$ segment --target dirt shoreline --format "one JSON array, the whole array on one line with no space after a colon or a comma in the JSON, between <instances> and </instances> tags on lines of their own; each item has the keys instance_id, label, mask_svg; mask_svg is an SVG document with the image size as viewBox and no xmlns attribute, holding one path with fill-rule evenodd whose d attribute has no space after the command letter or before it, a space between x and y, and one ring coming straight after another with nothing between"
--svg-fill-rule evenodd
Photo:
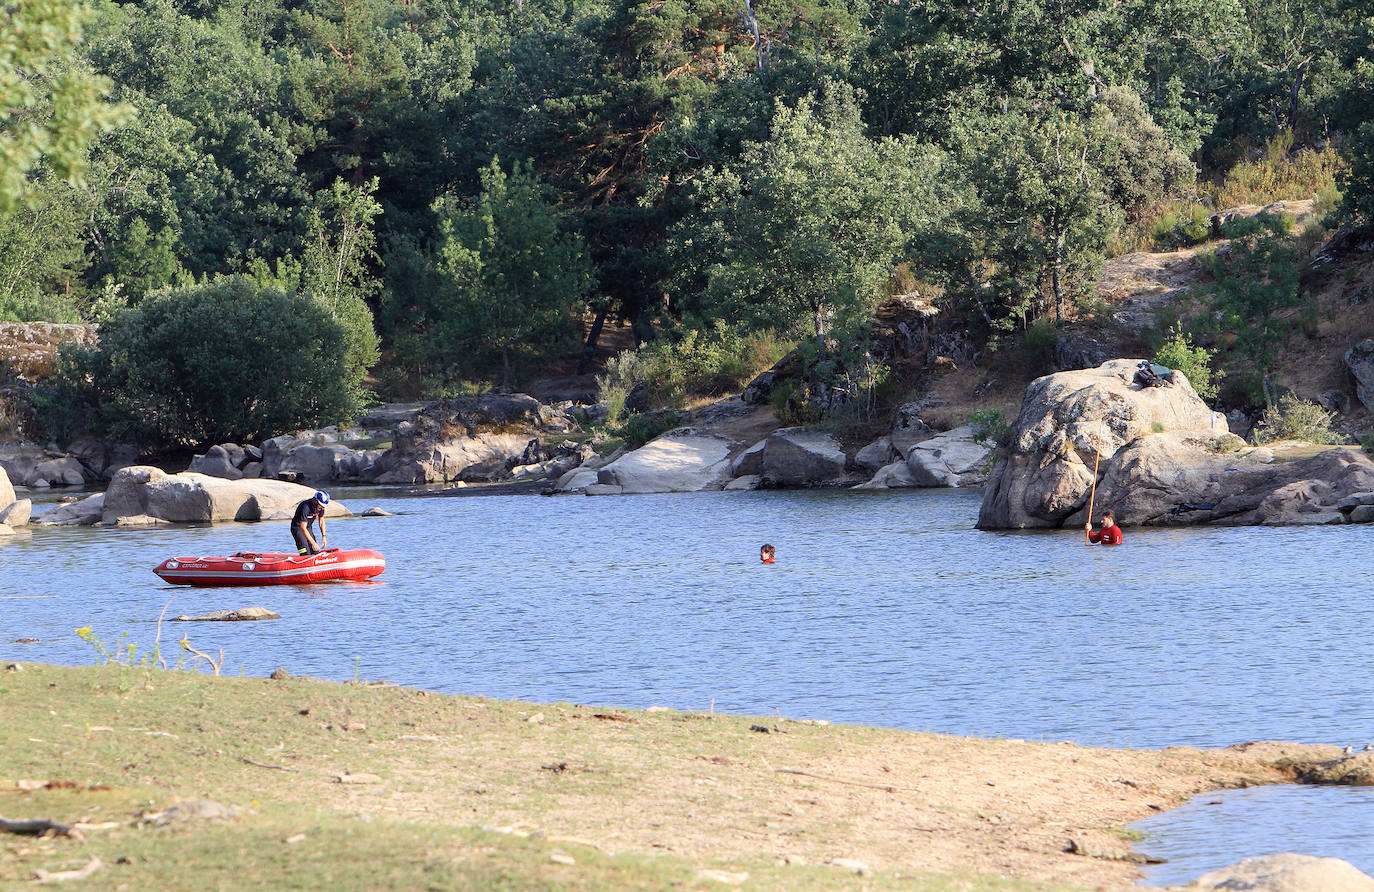
<instances>
[{"instance_id":1,"label":"dirt shoreline","mask_svg":"<svg viewBox=\"0 0 1374 892\"><path fill-rule=\"evenodd\" d=\"M43 814L44 802L20 790L47 781L106 786L162 802L207 797L236 809L244 822L271 808L310 809L365 828L381 821L432 827L475 828L617 858L665 855L689 869L751 875L751 887L809 885L820 875L844 888L910 887L913 877L960 878L959 883L918 888L1131 888L1141 875L1122 827L1145 815L1172 807L1201 792L1293 780L1297 765L1340 757L1337 747L1255 743L1224 749L1105 750L1070 744L967 738L789 719L500 701L443 695L385 685L233 678L113 666L82 668L19 664L0 673L0 816L70 820L73 814ZM39 847L0 834L0 885L20 879L68 842L54 839ZM115 858L123 828L92 835L84 846L105 845ZM104 819L128 824L135 817L114 805ZM70 809L89 813L78 796Z\"/></svg>"}]
</instances>

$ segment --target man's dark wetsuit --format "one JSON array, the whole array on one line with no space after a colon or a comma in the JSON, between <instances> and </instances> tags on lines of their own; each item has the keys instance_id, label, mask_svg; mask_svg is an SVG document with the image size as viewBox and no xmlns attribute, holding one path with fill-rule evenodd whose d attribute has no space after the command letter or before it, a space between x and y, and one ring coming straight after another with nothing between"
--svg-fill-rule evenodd
<instances>
[{"instance_id":1,"label":"man's dark wetsuit","mask_svg":"<svg viewBox=\"0 0 1374 892\"><path fill-rule=\"evenodd\" d=\"M291 527L291 532L299 554L315 553L306 535L304 527L311 526L324 515L325 507L312 497L299 503L292 518Z\"/></svg>"}]
</instances>

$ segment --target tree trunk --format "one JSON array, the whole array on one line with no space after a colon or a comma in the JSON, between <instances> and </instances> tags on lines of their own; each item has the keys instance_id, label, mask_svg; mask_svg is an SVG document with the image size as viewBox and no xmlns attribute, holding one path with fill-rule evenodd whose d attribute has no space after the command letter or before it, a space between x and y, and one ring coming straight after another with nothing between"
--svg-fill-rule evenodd
<instances>
[{"instance_id":1,"label":"tree trunk","mask_svg":"<svg viewBox=\"0 0 1374 892\"><path fill-rule=\"evenodd\" d=\"M586 374L591 362L595 355L608 313L607 309L598 312L589 331L584 347L583 355L579 360L575 374L580 375Z\"/></svg>"},{"instance_id":2,"label":"tree trunk","mask_svg":"<svg viewBox=\"0 0 1374 892\"><path fill-rule=\"evenodd\" d=\"M1288 115L1288 126L1290 131L1296 135L1296 127L1301 87L1304 80L1306 68L1306 61L1297 70L1290 92L1290 99Z\"/></svg>"},{"instance_id":3,"label":"tree trunk","mask_svg":"<svg viewBox=\"0 0 1374 892\"><path fill-rule=\"evenodd\" d=\"M1062 237L1056 241L1051 274L1051 279L1055 305L1055 313L1056 323L1062 325L1064 321L1065 297L1060 274L1063 250Z\"/></svg>"}]
</instances>

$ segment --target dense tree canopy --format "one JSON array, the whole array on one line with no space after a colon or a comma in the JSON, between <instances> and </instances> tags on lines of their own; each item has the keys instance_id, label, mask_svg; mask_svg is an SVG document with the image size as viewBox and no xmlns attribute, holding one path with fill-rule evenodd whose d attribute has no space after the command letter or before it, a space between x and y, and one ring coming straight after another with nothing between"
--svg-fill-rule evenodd
<instances>
[{"instance_id":1,"label":"dense tree canopy","mask_svg":"<svg viewBox=\"0 0 1374 892\"><path fill-rule=\"evenodd\" d=\"M132 309L164 291L235 274L309 296L343 326L350 376L371 366L384 386L443 389L463 379L514 383L536 369L573 368L577 324L593 344L608 320L631 322L639 340L717 322L813 337L866 312L903 274L929 284L974 336L1063 315L1072 299L1090 292L1108 246L1170 201L1275 146L1290 156L1335 145L1348 161L1343 209L1357 223L1374 221L1374 39L1366 5L1349 0L757 0L737 6L694 0L151 0L145 2L34 0L0 16L0 317L78 319L117 293Z\"/></svg>"}]
</instances>

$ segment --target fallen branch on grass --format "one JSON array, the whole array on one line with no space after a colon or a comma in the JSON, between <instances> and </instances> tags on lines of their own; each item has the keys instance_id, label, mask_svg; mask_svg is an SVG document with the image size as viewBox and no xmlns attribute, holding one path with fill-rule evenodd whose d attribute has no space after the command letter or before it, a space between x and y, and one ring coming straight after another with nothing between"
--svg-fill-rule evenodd
<instances>
[{"instance_id":1,"label":"fallen branch on grass","mask_svg":"<svg viewBox=\"0 0 1374 892\"><path fill-rule=\"evenodd\" d=\"M48 819L37 819L13 820L0 817L0 830L19 835L48 836L58 836L81 839L81 833L70 825L64 824Z\"/></svg>"},{"instance_id":2,"label":"fallen branch on grass","mask_svg":"<svg viewBox=\"0 0 1374 892\"><path fill-rule=\"evenodd\" d=\"M890 793L902 792L919 793L920 791L910 788L904 788L891 785L876 784L865 782L825 776L801 770L788 768L774 768L774 772L797 775L830 782L868 788Z\"/></svg>"},{"instance_id":3,"label":"fallen branch on grass","mask_svg":"<svg viewBox=\"0 0 1374 892\"><path fill-rule=\"evenodd\" d=\"M295 767L276 765L258 762L245 757L241 757L241 761L252 766L268 769L290 772L299 771Z\"/></svg>"},{"instance_id":4,"label":"fallen branch on grass","mask_svg":"<svg viewBox=\"0 0 1374 892\"><path fill-rule=\"evenodd\" d=\"M97 857L93 856L88 863L78 870L51 872L37 868L33 871L34 879L40 884L54 883L85 879L103 866L103 862Z\"/></svg>"}]
</instances>

